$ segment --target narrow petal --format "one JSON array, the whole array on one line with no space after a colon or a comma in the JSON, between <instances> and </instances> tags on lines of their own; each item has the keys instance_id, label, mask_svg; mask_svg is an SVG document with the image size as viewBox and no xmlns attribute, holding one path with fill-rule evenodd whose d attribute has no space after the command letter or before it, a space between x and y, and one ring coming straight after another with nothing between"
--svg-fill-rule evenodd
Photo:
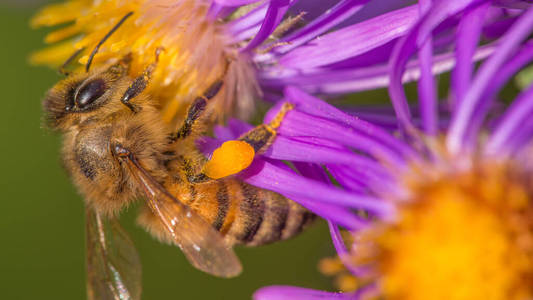
<instances>
[{"instance_id":1,"label":"narrow petal","mask_svg":"<svg viewBox=\"0 0 533 300\"><path fill-rule=\"evenodd\" d=\"M263 1L261 0L212 0L216 3L223 6L239 6L251 4L256 2Z\"/></svg>"},{"instance_id":2,"label":"narrow petal","mask_svg":"<svg viewBox=\"0 0 533 300\"><path fill-rule=\"evenodd\" d=\"M453 154L458 154L463 148L465 138L474 134L479 130L480 122L473 122L474 116L481 118L484 114L483 110L478 109L486 106L492 99L493 95L489 95L485 93L487 87L491 85L492 79L500 70L502 66L509 58L513 53L521 42L526 38L533 29L533 7L525 13L501 39L500 45L495 53L482 65L465 97L458 107L457 112L453 117L446 141L447 148Z\"/></svg>"},{"instance_id":3,"label":"narrow petal","mask_svg":"<svg viewBox=\"0 0 533 300\"><path fill-rule=\"evenodd\" d=\"M410 32L398 42L393 52L391 59L389 94L400 124L407 132L416 132L415 127L411 120L411 113L407 104L407 100L402 85L402 77L406 66L411 56L430 36L433 30L444 20L450 16L464 10L472 1L450 0L444 1L435 1L430 10L422 18Z\"/></svg>"},{"instance_id":4,"label":"narrow petal","mask_svg":"<svg viewBox=\"0 0 533 300\"><path fill-rule=\"evenodd\" d=\"M461 20L457 29L456 56L456 66L453 71L451 80L452 90L454 94L454 105L457 105L463 98L470 84L474 65L471 63L478 44L484 23L484 19L490 6L489 4L485 4L465 12L465 16Z\"/></svg>"},{"instance_id":5,"label":"narrow petal","mask_svg":"<svg viewBox=\"0 0 533 300\"><path fill-rule=\"evenodd\" d=\"M328 292L304 288L288 286L267 286L269 287L264 287L255 292L253 296L253 300L313 300L344 299L355 299L353 293L338 293Z\"/></svg>"},{"instance_id":6,"label":"narrow petal","mask_svg":"<svg viewBox=\"0 0 533 300\"><path fill-rule=\"evenodd\" d=\"M266 15L258 32L248 45L241 50L241 52L246 52L251 50L258 46L266 40L275 29L278 24L280 23L288 9L293 4L295 0L271 0Z\"/></svg>"},{"instance_id":7,"label":"narrow petal","mask_svg":"<svg viewBox=\"0 0 533 300\"><path fill-rule=\"evenodd\" d=\"M317 215L324 219L333 221L340 226L352 231L360 230L369 226L368 222L362 220L355 215L352 210L344 207L330 204L318 203L315 201L302 199L301 197L296 196L292 196L289 194L285 194L286 197L301 204L308 209Z\"/></svg>"},{"instance_id":8,"label":"narrow petal","mask_svg":"<svg viewBox=\"0 0 533 300\"><path fill-rule=\"evenodd\" d=\"M501 153L506 145L511 142L510 139L513 135L520 131L526 123L533 115L533 84L531 84L528 89L522 92L513 102L510 107L506 112L501 121L495 129L488 142L485 148L486 154L490 156L500 156Z\"/></svg>"},{"instance_id":9,"label":"narrow petal","mask_svg":"<svg viewBox=\"0 0 533 300\"><path fill-rule=\"evenodd\" d=\"M332 8L327 10L320 16L299 30L283 38L282 41L291 43L290 44L278 47L274 50L278 54L285 53L297 47L322 34L356 13L369 1L367 0L342 0Z\"/></svg>"},{"instance_id":10,"label":"narrow petal","mask_svg":"<svg viewBox=\"0 0 533 300\"><path fill-rule=\"evenodd\" d=\"M256 159L249 168L241 173L241 177L248 183L263 188L277 192L286 196L292 196L291 198L296 201L300 199L309 199L311 204L315 202L329 204L337 205L368 210L380 215L385 214L389 215L391 208L388 204L384 203L373 197L360 195L350 192L344 191L321 182L305 178L294 173L274 165L266 160ZM300 203L306 207L305 202Z\"/></svg>"},{"instance_id":11,"label":"narrow petal","mask_svg":"<svg viewBox=\"0 0 533 300\"><path fill-rule=\"evenodd\" d=\"M385 64L378 64L368 67L349 67L346 69L332 69L326 68L322 69L306 70L309 73L299 74L278 68L272 69L266 73L261 73L259 76L260 83L266 89L278 89L284 86L297 86L308 93L319 94L330 94L335 95L370 90L389 86L389 67ZM433 56L432 74L438 74L443 73L452 69L455 65L455 57L451 51ZM402 77L402 84L420 79L420 62L414 58L407 65ZM484 59L491 54L495 47L494 43L478 47L473 58L476 62Z\"/></svg>"},{"instance_id":12,"label":"narrow petal","mask_svg":"<svg viewBox=\"0 0 533 300\"><path fill-rule=\"evenodd\" d=\"M433 61L433 52L432 48L433 44L433 40L430 36L423 44L419 52L420 62L420 69L421 73L420 80L418 83L420 114L422 118L422 127L425 133L429 135L436 135L438 126L437 103L437 98L432 70ZM420 0L420 14L424 14L429 9L431 2L430 0Z\"/></svg>"},{"instance_id":13,"label":"narrow petal","mask_svg":"<svg viewBox=\"0 0 533 300\"><path fill-rule=\"evenodd\" d=\"M279 160L284 160L304 162L309 162L319 164L344 164L349 165L355 168L363 168L369 172L373 172L378 175L384 176L385 170L379 163L364 156L354 154L353 152L338 146L327 146L328 142L327 140L315 138L311 139L299 138L288 138L281 135L276 138L275 142L264 154L263 156Z\"/></svg>"},{"instance_id":14,"label":"narrow petal","mask_svg":"<svg viewBox=\"0 0 533 300\"><path fill-rule=\"evenodd\" d=\"M232 36L237 35L244 31L256 26L260 25L265 16L268 7L268 3L263 3L249 12L243 16L228 23L225 26ZM257 26L257 30L260 28Z\"/></svg>"},{"instance_id":15,"label":"narrow petal","mask_svg":"<svg viewBox=\"0 0 533 300\"><path fill-rule=\"evenodd\" d=\"M288 102L297 104L299 110L313 115L330 119L337 120L342 124L346 124L354 129L371 137L382 143L394 151L399 153L407 158L415 160L416 153L408 146L394 137L384 130L370 123L349 115L319 99L311 96L296 88L288 87L285 92ZM272 114L276 110L272 110L265 116L265 122L274 116Z\"/></svg>"},{"instance_id":16,"label":"narrow petal","mask_svg":"<svg viewBox=\"0 0 533 300\"><path fill-rule=\"evenodd\" d=\"M388 147L380 143L372 137L350 129L350 127L344 124L340 124L334 121L314 116L298 111L290 111L287 115L279 129L279 134L289 137L314 137L326 139L367 153L378 159L387 161L390 164L400 167L406 164L404 159Z\"/></svg>"},{"instance_id":17,"label":"narrow petal","mask_svg":"<svg viewBox=\"0 0 533 300\"><path fill-rule=\"evenodd\" d=\"M215 126L213 130L216 137L221 140L224 141L234 139L235 135L234 134L231 130L230 128L218 125L219 126Z\"/></svg>"},{"instance_id":18,"label":"narrow petal","mask_svg":"<svg viewBox=\"0 0 533 300\"><path fill-rule=\"evenodd\" d=\"M374 18L333 32L320 37L305 45L299 47L280 58L280 64L286 68L301 69L306 69L330 64L344 60L361 54L383 45L396 38L405 34L418 17L416 6L411 6L406 8L400 9Z\"/></svg>"}]
</instances>

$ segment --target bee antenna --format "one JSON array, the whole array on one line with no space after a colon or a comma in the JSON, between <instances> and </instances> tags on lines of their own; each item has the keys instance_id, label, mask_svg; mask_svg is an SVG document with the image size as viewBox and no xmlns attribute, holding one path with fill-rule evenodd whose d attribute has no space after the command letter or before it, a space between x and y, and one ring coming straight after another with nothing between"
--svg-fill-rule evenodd
<instances>
[{"instance_id":1,"label":"bee antenna","mask_svg":"<svg viewBox=\"0 0 533 300\"><path fill-rule=\"evenodd\" d=\"M65 69L85 48L82 48L77 50L60 66L60 67L58 70L59 73L63 75L67 76L71 73Z\"/></svg>"},{"instance_id":2,"label":"bee antenna","mask_svg":"<svg viewBox=\"0 0 533 300\"><path fill-rule=\"evenodd\" d=\"M90 68L90 66L94 57L98 51L101 45L119 28L133 13L134 12L129 12L123 17L122 17L118 23L101 39L97 45L93 50L90 55L86 65L86 72L88 72Z\"/></svg>"}]
</instances>

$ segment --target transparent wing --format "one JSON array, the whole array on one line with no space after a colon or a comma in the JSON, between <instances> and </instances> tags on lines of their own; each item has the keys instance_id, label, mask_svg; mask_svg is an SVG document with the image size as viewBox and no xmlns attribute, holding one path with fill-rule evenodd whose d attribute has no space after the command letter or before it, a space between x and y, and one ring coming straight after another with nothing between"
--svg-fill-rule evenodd
<instances>
[{"instance_id":1,"label":"transparent wing","mask_svg":"<svg viewBox=\"0 0 533 300\"><path fill-rule=\"evenodd\" d=\"M89 300L141 300L141 263L136 250L131 240L119 223L116 219L112 219L106 220L90 208L86 208L86 232L87 254L87 295Z\"/></svg>"},{"instance_id":2,"label":"transparent wing","mask_svg":"<svg viewBox=\"0 0 533 300\"><path fill-rule=\"evenodd\" d=\"M129 156L124 157L129 169L134 177L144 190L147 198L147 203L152 211L160 220L175 243L183 252L193 266L203 271L219 277L233 277L239 274L243 270L240 262L231 247L227 246L223 239L222 235L193 210L179 201L174 197L162 186L143 168L132 154L127 155Z\"/></svg>"}]
</instances>

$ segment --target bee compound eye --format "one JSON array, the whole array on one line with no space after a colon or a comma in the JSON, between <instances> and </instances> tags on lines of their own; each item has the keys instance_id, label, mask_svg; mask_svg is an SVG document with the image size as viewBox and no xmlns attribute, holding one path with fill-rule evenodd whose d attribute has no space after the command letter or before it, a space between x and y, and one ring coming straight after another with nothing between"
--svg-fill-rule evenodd
<instances>
[{"instance_id":1,"label":"bee compound eye","mask_svg":"<svg viewBox=\"0 0 533 300\"><path fill-rule=\"evenodd\" d=\"M90 105L97 99L103 95L107 89L105 82L101 79L95 79L85 84L78 92L75 97L75 102L77 106L81 109L87 108Z\"/></svg>"}]
</instances>

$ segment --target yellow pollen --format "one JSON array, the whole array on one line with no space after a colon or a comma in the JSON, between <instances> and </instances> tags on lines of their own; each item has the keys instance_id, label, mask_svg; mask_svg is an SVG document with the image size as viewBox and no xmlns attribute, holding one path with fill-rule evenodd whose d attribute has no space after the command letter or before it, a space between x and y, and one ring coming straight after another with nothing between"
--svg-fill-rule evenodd
<instances>
[{"instance_id":1,"label":"yellow pollen","mask_svg":"<svg viewBox=\"0 0 533 300\"><path fill-rule=\"evenodd\" d=\"M204 173L211 178L217 179L235 174L248 167L254 159L255 152L252 146L245 142L235 140L231 140L223 143L221 147L217 148L213 153L212 157L205 167Z\"/></svg>"},{"instance_id":2,"label":"yellow pollen","mask_svg":"<svg viewBox=\"0 0 533 300\"><path fill-rule=\"evenodd\" d=\"M528 178L505 166L492 166L488 168L481 168L468 174L461 174L443 178L437 181L419 185L413 189L416 196L409 203L399 205L399 219L393 223L378 223L376 227L359 235L365 245L373 250L353 254L355 262L372 265L375 271L374 278L380 288L381 294L385 299L408 299L412 300L443 299L451 300L502 299L533 299L533 206L529 181L522 178Z\"/></svg>"}]
</instances>

